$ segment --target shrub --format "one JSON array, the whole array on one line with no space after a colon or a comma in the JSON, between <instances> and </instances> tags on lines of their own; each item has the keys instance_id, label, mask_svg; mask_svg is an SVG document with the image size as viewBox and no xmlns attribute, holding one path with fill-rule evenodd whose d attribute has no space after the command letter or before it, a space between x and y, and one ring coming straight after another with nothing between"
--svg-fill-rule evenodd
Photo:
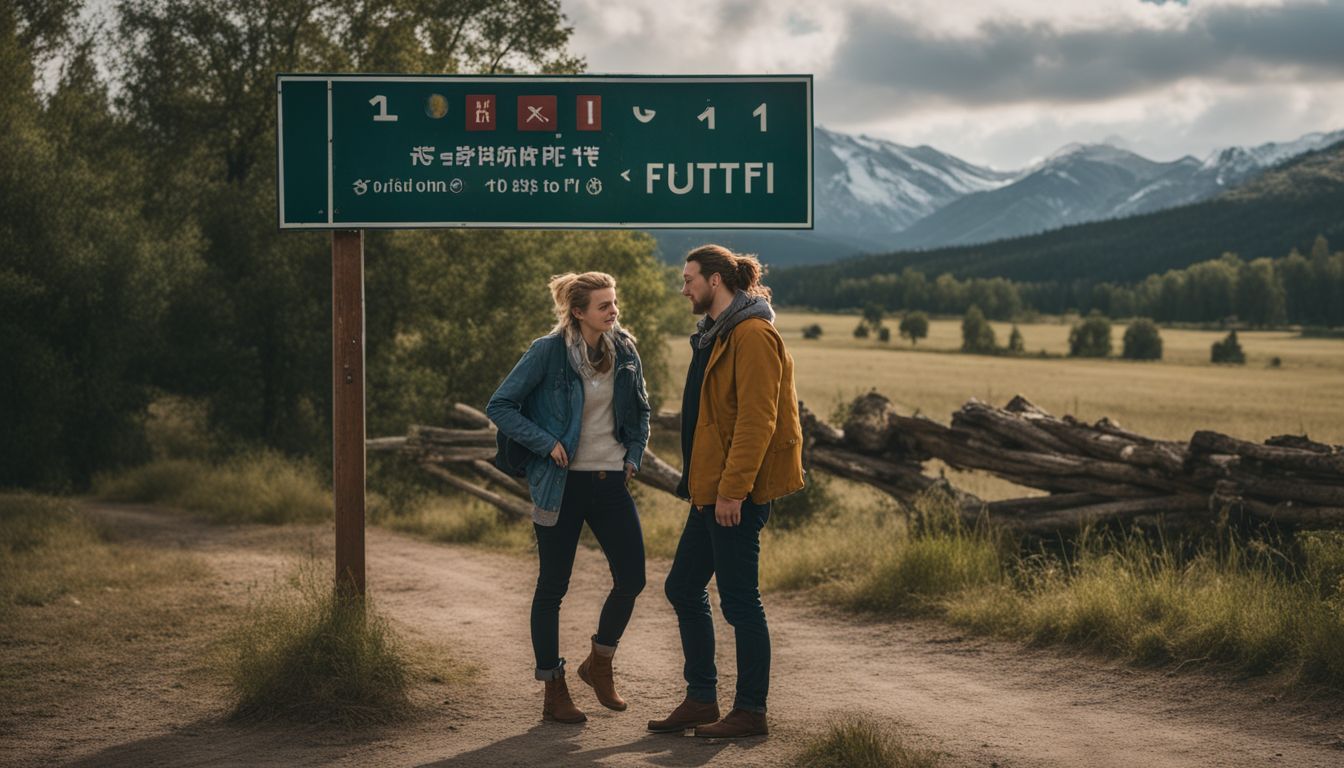
<instances>
[{"instance_id":1,"label":"shrub","mask_svg":"<svg viewBox=\"0 0 1344 768\"><path fill-rule=\"evenodd\" d=\"M1140 318L1133 321L1127 328L1124 335L1122 356L1126 359L1139 360L1161 360L1163 353L1163 344L1158 327L1152 320L1145 318Z\"/></svg>"},{"instance_id":2,"label":"shrub","mask_svg":"<svg viewBox=\"0 0 1344 768\"><path fill-rule=\"evenodd\" d=\"M924 312L916 311L908 313L902 318L898 329L901 337L909 339L914 347L920 339L928 337L929 327L928 317Z\"/></svg>"},{"instance_id":3,"label":"shrub","mask_svg":"<svg viewBox=\"0 0 1344 768\"><path fill-rule=\"evenodd\" d=\"M804 339L817 339L822 336L823 330L819 324L814 323L803 328L802 331L802 335Z\"/></svg>"},{"instance_id":4,"label":"shrub","mask_svg":"<svg viewBox=\"0 0 1344 768\"><path fill-rule=\"evenodd\" d=\"M856 327L853 332L853 336L857 339L866 339L869 335L869 329L866 322L861 321Z\"/></svg>"},{"instance_id":5,"label":"shrub","mask_svg":"<svg viewBox=\"0 0 1344 768\"><path fill-rule=\"evenodd\" d=\"M1008 344L1008 350L1014 354L1023 354L1025 350L1024 338L1016 324L1013 324Z\"/></svg>"},{"instance_id":6,"label":"shrub","mask_svg":"<svg viewBox=\"0 0 1344 768\"><path fill-rule=\"evenodd\" d=\"M1245 364L1245 355L1237 337L1236 331L1232 330L1222 341L1216 342L1211 346L1211 362L1219 364Z\"/></svg>"},{"instance_id":7,"label":"shrub","mask_svg":"<svg viewBox=\"0 0 1344 768\"><path fill-rule=\"evenodd\" d=\"M878 328L878 340L884 343L888 343L891 338L890 328L887 326L882 326Z\"/></svg>"},{"instance_id":8,"label":"shrub","mask_svg":"<svg viewBox=\"0 0 1344 768\"><path fill-rule=\"evenodd\" d=\"M1107 357L1111 351L1111 326L1110 321L1094 309L1086 318L1072 328L1069 338L1070 357Z\"/></svg>"},{"instance_id":9,"label":"shrub","mask_svg":"<svg viewBox=\"0 0 1344 768\"><path fill-rule=\"evenodd\" d=\"M985 317L978 305L972 305L964 316L962 324L962 351L972 353L993 353L996 349L996 340L994 330Z\"/></svg>"}]
</instances>

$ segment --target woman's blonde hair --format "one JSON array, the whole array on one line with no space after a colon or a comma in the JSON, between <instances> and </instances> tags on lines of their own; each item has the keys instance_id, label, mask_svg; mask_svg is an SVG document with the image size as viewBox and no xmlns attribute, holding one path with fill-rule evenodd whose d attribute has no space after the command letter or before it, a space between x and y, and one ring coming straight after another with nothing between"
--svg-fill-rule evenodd
<instances>
[{"instance_id":1,"label":"woman's blonde hair","mask_svg":"<svg viewBox=\"0 0 1344 768\"><path fill-rule=\"evenodd\" d=\"M569 273L553 276L548 283L553 300L557 323L551 332L563 334L568 339L572 333L578 333L579 320L574 314L573 309L587 310L591 302L591 295L594 291L608 288L615 289L616 281L612 275L602 272L590 271L583 273ZM593 366L603 372L609 370L614 361L614 349L609 350L603 344L603 359ZM622 332L633 342L635 338L627 331Z\"/></svg>"}]
</instances>

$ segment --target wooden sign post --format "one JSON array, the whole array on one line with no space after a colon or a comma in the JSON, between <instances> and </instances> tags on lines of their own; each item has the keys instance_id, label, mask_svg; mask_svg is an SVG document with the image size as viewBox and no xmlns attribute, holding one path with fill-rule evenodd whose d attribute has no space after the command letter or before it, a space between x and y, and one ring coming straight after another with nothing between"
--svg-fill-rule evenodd
<instances>
[{"instance_id":1,"label":"wooden sign post","mask_svg":"<svg viewBox=\"0 0 1344 768\"><path fill-rule=\"evenodd\" d=\"M362 230L334 230L332 235L333 443L333 480L336 546L335 551L337 591L346 596L363 596L365 589L365 559L364 536L365 506L365 329Z\"/></svg>"}]
</instances>

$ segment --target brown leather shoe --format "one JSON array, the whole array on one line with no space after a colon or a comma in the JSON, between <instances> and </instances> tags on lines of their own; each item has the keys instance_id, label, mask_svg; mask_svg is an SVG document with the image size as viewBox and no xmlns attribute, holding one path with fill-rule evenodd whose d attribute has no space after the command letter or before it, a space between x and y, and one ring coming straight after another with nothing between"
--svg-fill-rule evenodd
<instances>
[{"instance_id":1,"label":"brown leather shoe","mask_svg":"<svg viewBox=\"0 0 1344 768\"><path fill-rule=\"evenodd\" d=\"M553 721L563 723L581 723L586 721L586 715L574 704L568 691L563 669L553 679L545 681L545 692L543 708L543 720Z\"/></svg>"},{"instance_id":2,"label":"brown leather shoe","mask_svg":"<svg viewBox=\"0 0 1344 768\"><path fill-rule=\"evenodd\" d=\"M768 729L765 714L741 709L734 709L720 721L712 724L697 727L694 733L695 737L716 738L737 738L768 735Z\"/></svg>"},{"instance_id":3,"label":"brown leather shoe","mask_svg":"<svg viewBox=\"0 0 1344 768\"><path fill-rule=\"evenodd\" d=\"M612 660L615 648L607 646L601 646L593 639L589 656L579 666L578 673L583 682L593 687L599 701L603 706L616 711L625 711L628 705L617 693L614 688Z\"/></svg>"},{"instance_id":4,"label":"brown leather shoe","mask_svg":"<svg viewBox=\"0 0 1344 768\"><path fill-rule=\"evenodd\" d=\"M687 697L665 720L652 720L648 722L648 730L658 733L680 732L690 728L716 722L720 716L720 711L717 703L702 703Z\"/></svg>"}]
</instances>

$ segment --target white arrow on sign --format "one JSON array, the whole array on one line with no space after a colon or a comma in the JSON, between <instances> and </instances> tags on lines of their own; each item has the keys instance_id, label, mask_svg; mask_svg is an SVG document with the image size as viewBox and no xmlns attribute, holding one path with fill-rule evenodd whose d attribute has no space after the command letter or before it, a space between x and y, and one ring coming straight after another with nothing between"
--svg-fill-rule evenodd
<instances>
[{"instance_id":1,"label":"white arrow on sign","mask_svg":"<svg viewBox=\"0 0 1344 768\"><path fill-rule=\"evenodd\" d=\"M628 169L620 173L621 178L628 182L631 180L629 176L630 170Z\"/></svg>"},{"instance_id":2,"label":"white arrow on sign","mask_svg":"<svg viewBox=\"0 0 1344 768\"><path fill-rule=\"evenodd\" d=\"M633 108L634 117L641 123L648 123L653 119L656 113L653 109L644 110L637 106Z\"/></svg>"}]
</instances>

